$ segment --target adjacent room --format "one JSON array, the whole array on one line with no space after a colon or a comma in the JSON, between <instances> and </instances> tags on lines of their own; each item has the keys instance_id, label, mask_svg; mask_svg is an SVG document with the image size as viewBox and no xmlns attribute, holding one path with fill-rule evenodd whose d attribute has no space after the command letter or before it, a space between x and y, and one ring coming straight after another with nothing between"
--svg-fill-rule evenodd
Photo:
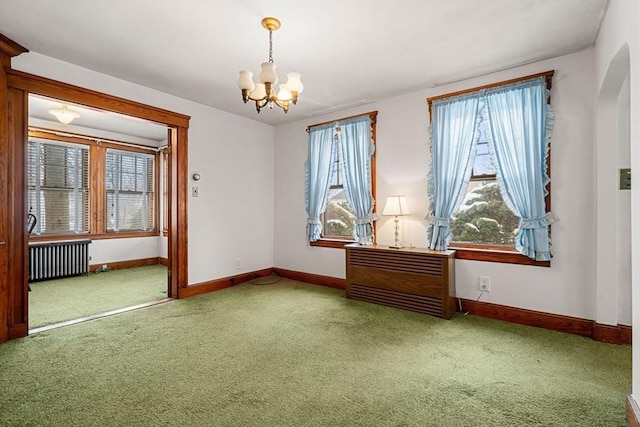
<instances>
[{"instance_id":1,"label":"adjacent room","mask_svg":"<svg viewBox=\"0 0 640 427\"><path fill-rule=\"evenodd\" d=\"M640 168L640 33L640 2L625 0L242 1L1 1L0 8L0 425L388 426L640 426L640 353L633 343L640 320L640 187L631 180L632 170Z\"/></svg>"},{"instance_id":2,"label":"adjacent room","mask_svg":"<svg viewBox=\"0 0 640 427\"><path fill-rule=\"evenodd\" d=\"M150 122L41 96L30 94L28 103L29 117L29 136L27 162L28 179L29 253L29 329L33 332L130 307L166 299L168 282L167 277L167 153L168 131L166 127Z\"/></svg>"}]
</instances>

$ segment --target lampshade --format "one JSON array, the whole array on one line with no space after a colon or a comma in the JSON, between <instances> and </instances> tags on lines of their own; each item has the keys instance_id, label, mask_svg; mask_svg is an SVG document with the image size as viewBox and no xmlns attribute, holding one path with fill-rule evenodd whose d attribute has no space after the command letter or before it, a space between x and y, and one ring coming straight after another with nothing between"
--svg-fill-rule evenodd
<instances>
[{"instance_id":1,"label":"lampshade","mask_svg":"<svg viewBox=\"0 0 640 427\"><path fill-rule=\"evenodd\" d=\"M68 110L68 106L63 104L61 109L55 109L49 110L49 113L55 116L60 122L64 124L68 124L72 121L81 115L76 112Z\"/></svg>"},{"instance_id":2,"label":"lampshade","mask_svg":"<svg viewBox=\"0 0 640 427\"><path fill-rule=\"evenodd\" d=\"M251 93L251 97L255 99L262 99L266 97L267 96L266 91L265 85L262 83L256 83L255 85L255 89Z\"/></svg>"},{"instance_id":3,"label":"lampshade","mask_svg":"<svg viewBox=\"0 0 640 427\"><path fill-rule=\"evenodd\" d=\"M406 200L405 196L391 196L387 197L384 209L382 215L397 216L407 215L410 214Z\"/></svg>"},{"instance_id":4,"label":"lampshade","mask_svg":"<svg viewBox=\"0 0 640 427\"><path fill-rule=\"evenodd\" d=\"M301 74L296 72L291 72L287 74L287 78L288 78L286 83L287 89L291 92L295 91L299 94L303 92L304 87L301 81Z\"/></svg>"},{"instance_id":5,"label":"lampshade","mask_svg":"<svg viewBox=\"0 0 640 427\"><path fill-rule=\"evenodd\" d=\"M273 63L267 62L261 63L261 71L259 75L259 79L261 83L270 83L274 85L278 83L278 77L275 70L277 66Z\"/></svg>"},{"instance_id":6,"label":"lampshade","mask_svg":"<svg viewBox=\"0 0 640 427\"><path fill-rule=\"evenodd\" d=\"M249 90L247 91L251 92L255 89L255 84L252 79L253 75L253 73L249 71L244 70L239 72L239 76L238 85L241 90Z\"/></svg>"}]
</instances>

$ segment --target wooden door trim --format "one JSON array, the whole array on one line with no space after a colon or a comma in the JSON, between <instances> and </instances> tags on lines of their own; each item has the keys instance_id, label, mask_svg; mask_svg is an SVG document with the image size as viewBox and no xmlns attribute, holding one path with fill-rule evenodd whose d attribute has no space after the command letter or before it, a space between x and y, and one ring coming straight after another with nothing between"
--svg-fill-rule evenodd
<instances>
[{"instance_id":1,"label":"wooden door trim","mask_svg":"<svg viewBox=\"0 0 640 427\"><path fill-rule=\"evenodd\" d=\"M155 107L26 73L9 69L3 69L6 79L0 78L0 94L8 93L22 94L24 101L22 113L16 112L13 118L9 117L9 101L0 105L0 114L6 114L5 128L7 155L17 156L22 150L10 150L11 146L26 148L28 119L27 102L28 93L32 93L152 121L170 127L173 131L169 143L173 161L171 165L170 224L173 235L169 240L170 267L169 272L169 292L171 297L180 298L180 289L186 288L188 283L188 248L187 244L188 130L190 117ZM26 335L27 331L28 305L28 291L26 257L28 246L24 224L27 203L26 178L22 180L14 180L14 186L6 196L8 202L17 207L8 211L9 224L16 224L14 232L10 234L6 246L15 247L16 253L24 254L24 262L20 265L13 267L14 275L25 280L7 280L6 284L0 283L0 315L8 320L0 325L0 342ZM23 155L19 162L11 158L6 158L16 166L7 178L26 176L26 160ZM15 234L19 230L22 237Z\"/></svg>"},{"instance_id":2,"label":"wooden door trim","mask_svg":"<svg viewBox=\"0 0 640 427\"><path fill-rule=\"evenodd\" d=\"M189 127L190 116L184 115L100 92L15 70L9 69L7 73L8 86L26 91L26 92L68 101L104 110L148 120L173 127Z\"/></svg>"}]
</instances>

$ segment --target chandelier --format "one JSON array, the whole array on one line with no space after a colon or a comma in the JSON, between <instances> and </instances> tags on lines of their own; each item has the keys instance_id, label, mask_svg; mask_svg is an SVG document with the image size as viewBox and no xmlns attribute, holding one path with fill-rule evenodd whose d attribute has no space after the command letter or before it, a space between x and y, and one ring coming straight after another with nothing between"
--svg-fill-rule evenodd
<instances>
[{"instance_id":1,"label":"chandelier","mask_svg":"<svg viewBox=\"0 0 640 427\"><path fill-rule=\"evenodd\" d=\"M281 24L278 19L271 17L266 17L261 22L263 27L269 31L269 57L268 62L261 63L261 71L258 77L260 81L259 83L254 83L253 78L253 73L249 71L243 70L239 72L238 86L242 92L242 98L245 104L250 100L254 101L258 114L263 107L268 106L271 110L275 104L281 108L286 114L289 109L291 103L296 104L298 99L298 95L303 92L303 85L301 81L301 74L296 72L291 72L287 74L287 83L279 85L279 90L276 96L275 86L278 82L278 77L275 71L276 67L273 61L272 33L280 28Z\"/></svg>"}]
</instances>

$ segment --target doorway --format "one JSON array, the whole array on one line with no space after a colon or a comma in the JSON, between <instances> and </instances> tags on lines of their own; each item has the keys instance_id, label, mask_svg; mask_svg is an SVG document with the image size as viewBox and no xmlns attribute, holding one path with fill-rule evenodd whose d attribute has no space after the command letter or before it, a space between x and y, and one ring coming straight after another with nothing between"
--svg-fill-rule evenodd
<instances>
[{"instance_id":1,"label":"doorway","mask_svg":"<svg viewBox=\"0 0 640 427\"><path fill-rule=\"evenodd\" d=\"M169 134L166 126L144 120L29 93L28 103L27 184L27 209L34 228L29 229L29 332L33 333L132 308L137 308L168 300L168 250L167 167Z\"/></svg>"},{"instance_id":2,"label":"doorway","mask_svg":"<svg viewBox=\"0 0 640 427\"><path fill-rule=\"evenodd\" d=\"M131 117L150 121L168 128L168 204L168 225L167 248L168 277L167 298L178 298L187 285L187 155L189 117L184 115L87 89L9 69L5 70L7 76L9 147L6 157L10 165L7 196L11 225L8 242L10 246L9 257L13 261L7 270L8 288L8 325L9 339L28 335L28 284L27 193L27 178L28 102L30 94Z\"/></svg>"}]
</instances>

